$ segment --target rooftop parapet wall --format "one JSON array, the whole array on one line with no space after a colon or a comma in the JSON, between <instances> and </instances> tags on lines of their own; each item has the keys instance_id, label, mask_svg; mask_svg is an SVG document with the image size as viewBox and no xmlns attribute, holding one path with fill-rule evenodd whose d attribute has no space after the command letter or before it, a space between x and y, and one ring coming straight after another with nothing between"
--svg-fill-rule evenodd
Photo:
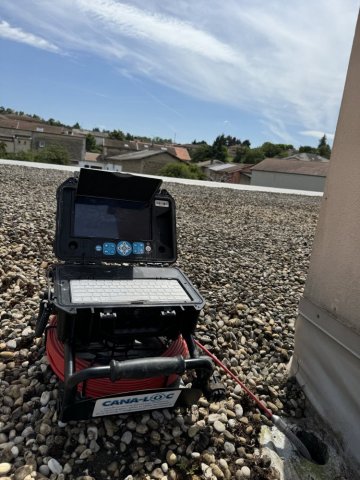
<instances>
[{"instance_id":1,"label":"rooftop parapet wall","mask_svg":"<svg viewBox=\"0 0 360 480\"><path fill-rule=\"evenodd\" d=\"M347 453L360 464L360 430L356 427L360 421L360 386L358 380L360 361L359 337L360 331L360 248L360 224L359 220L360 204L360 138L359 134L360 116L360 24L358 20L344 91L320 214L303 300L300 304L300 312L296 327L295 348L293 363L293 368L308 397L333 430L337 432L347 449Z\"/></svg>"}]
</instances>

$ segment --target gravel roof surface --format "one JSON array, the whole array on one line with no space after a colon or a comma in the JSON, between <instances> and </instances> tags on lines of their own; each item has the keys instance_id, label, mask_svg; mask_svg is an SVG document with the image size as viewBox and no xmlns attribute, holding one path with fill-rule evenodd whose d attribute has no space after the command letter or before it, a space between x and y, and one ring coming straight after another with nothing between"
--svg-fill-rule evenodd
<instances>
[{"instance_id":1,"label":"gravel roof surface","mask_svg":"<svg viewBox=\"0 0 360 480\"><path fill-rule=\"evenodd\" d=\"M47 364L42 339L34 338L34 316L38 311L39 295L46 286L46 267L56 261L52 251L55 220L55 192L58 185L70 175L66 172L34 169L26 167L0 166L0 469L0 474L17 480L44 479L177 479L276 479L277 475L266 459L259 457L257 434L265 418L233 382L222 376L227 388L227 399L221 402L209 403L204 397L190 410L157 411L64 424L58 423L56 414L57 380ZM286 365L292 353L297 306L303 290L320 203L318 198L171 184L164 185L177 200L178 264L207 300L198 324L196 337L225 363L276 413L283 416L302 417L305 397L294 382L286 379Z\"/></svg>"}]
</instances>

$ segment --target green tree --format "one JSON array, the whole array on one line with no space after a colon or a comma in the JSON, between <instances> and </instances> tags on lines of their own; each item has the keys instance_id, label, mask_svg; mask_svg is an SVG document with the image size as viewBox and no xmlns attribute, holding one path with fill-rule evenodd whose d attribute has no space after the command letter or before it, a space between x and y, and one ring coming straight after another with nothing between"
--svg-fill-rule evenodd
<instances>
[{"instance_id":1,"label":"green tree","mask_svg":"<svg viewBox=\"0 0 360 480\"><path fill-rule=\"evenodd\" d=\"M79 123L77 121L72 127L72 128L77 129L81 129L81 127Z\"/></svg>"},{"instance_id":2,"label":"green tree","mask_svg":"<svg viewBox=\"0 0 360 480\"><path fill-rule=\"evenodd\" d=\"M211 158L226 162L228 161L228 155L226 143L226 138L224 134L222 134L217 137L216 138L212 146L212 156Z\"/></svg>"},{"instance_id":3,"label":"green tree","mask_svg":"<svg viewBox=\"0 0 360 480\"><path fill-rule=\"evenodd\" d=\"M274 144L270 142L265 142L261 147L265 155L265 157L285 157L289 155L289 150L293 150L293 145L283 144Z\"/></svg>"},{"instance_id":4,"label":"green tree","mask_svg":"<svg viewBox=\"0 0 360 480\"><path fill-rule=\"evenodd\" d=\"M240 145L242 144L241 140L233 136L227 135L225 138L225 144L227 147L231 146Z\"/></svg>"},{"instance_id":5,"label":"green tree","mask_svg":"<svg viewBox=\"0 0 360 480\"><path fill-rule=\"evenodd\" d=\"M125 140L125 133L120 130L113 130L113 131L109 133L109 138L113 139L122 140L122 141Z\"/></svg>"},{"instance_id":6,"label":"green tree","mask_svg":"<svg viewBox=\"0 0 360 480\"><path fill-rule=\"evenodd\" d=\"M40 151L36 152L35 161L44 163L48 163L68 165L70 162L70 158L69 153L66 148L61 145L52 144L45 148Z\"/></svg>"},{"instance_id":7,"label":"green tree","mask_svg":"<svg viewBox=\"0 0 360 480\"><path fill-rule=\"evenodd\" d=\"M167 163L159 172L159 174L164 176L171 177L179 178L196 179L202 179L203 176L199 168L195 165L190 165L178 163Z\"/></svg>"},{"instance_id":8,"label":"green tree","mask_svg":"<svg viewBox=\"0 0 360 480\"><path fill-rule=\"evenodd\" d=\"M195 164L188 163L190 164L186 164L192 174L196 176L194 177L201 180L206 179L206 176L199 167Z\"/></svg>"},{"instance_id":9,"label":"green tree","mask_svg":"<svg viewBox=\"0 0 360 480\"><path fill-rule=\"evenodd\" d=\"M328 159L330 159L331 153L331 149L327 142L327 138L325 134L324 134L322 138L320 139L318 147L318 154Z\"/></svg>"},{"instance_id":10,"label":"green tree","mask_svg":"<svg viewBox=\"0 0 360 480\"><path fill-rule=\"evenodd\" d=\"M91 152L93 152L97 150L97 146L95 136L89 133L89 134L86 135L86 151Z\"/></svg>"},{"instance_id":11,"label":"green tree","mask_svg":"<svg viewBox=\"0 0 360 480\"><path fill-rule=\"evenodd\" d=\"M264 153L261 147L257 147L259 148L248 149L245 155L242 163L250 164L254 164L258 163L264 159L265 157Z\"/></svg>"},{"instance_id":12,"label":"green tree","mask_svg":"<svg viewBox=\"0 0 360 480\"><path fill-rule=\"evenodd\" d=\"M300 146L299 149L299 153L304 153L317 154L318 152L316 148L309 146L305 145L307 146Z\"/></svg>"},{"instance_id":13,"label":"green tree","mask_svg":"<svg viewBox=\"0 0 360 480\"><path fill-rule=\"evenodd\" d=\"M5 158L7 153L6 143L2 141L0 143L0 158Z\"/></svg>"},{"instance_id":14,"label":"green tree","mask_svg":"<svg viewBox=\"0 0 360 480\"><path fill-rule=\"evenodd\" d=\"M233 160L233 162L238 163L244 163L244 161L250 149L248 146L242 145L236 149L235 156Z\"/></svg>"},{"instance_id":15,"label":"green tree","mask_svg":"<svg viewBox=\"0 0 360 480\"><path fill-rule=\"evenodd\" d=\"M213 151L212 147L206 144L204 145L202 144L201 146L193 149L192 148L190 153L191 155L192 162L200 162L212 159L213 157Z\"/></svg>"}]
</instances>

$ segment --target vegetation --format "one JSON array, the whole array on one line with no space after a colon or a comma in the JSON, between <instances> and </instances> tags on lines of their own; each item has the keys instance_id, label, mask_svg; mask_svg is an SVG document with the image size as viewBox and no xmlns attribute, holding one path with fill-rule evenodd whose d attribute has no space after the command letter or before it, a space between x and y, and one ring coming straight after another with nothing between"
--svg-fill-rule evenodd
<instances>
[{"instance_id":1,"label":"vegetation","mask_svg":"<svg viewBox=\"0 0 360 480\"><path fill-rule=\"evenodd\" d=\"M191 157L193 162L200 162L208 160L219 160L225 162L232 161L236 163L254 164L258 163L264 159L273 157L284 158L296 153L311 153L320 155L326 158L330 158L331 153L331 149L327 142L326 135L321 138L317 148L308 146L301 146L298 151L290 144L276 144L269 142L265 142L260 147L250 148L251 144L249 140L241 141L234 137L226 137L222 134L216 138L212 146L202 142L193 141L193 144L196 148L191 149ZM229 147L236 147L235 154L231 159L229 155Z\"/></svg>"},{"instance_id":2,"label":"vegetation","mask_svg":"<svg viewBox=\"0 0 360 480\"><path fill-rule=\"evenodd\" d=\"M159 174L164 176L171 177L179 178L196 179L205 179L205 175L203 174L198 166L194 164L182 164L184 163L168 163L160 170Z\"/></svg>"},{"instance_id":3,"label":"vegetation","mask_svg":"<svg viewBox=\"0 0 360 480\"><path fill-rule=\"evenodd\" d=\"M40 150L21 151L16 153L5 153L4 158L8 158L13 160L17 160L35 162L47 163L67 165L70 163L69 153L66 148L60 145L56 145L54 144Z\"/></svg>"},{"instance_id":4,"label":"vegetation","mask_svg":"<svg viewBox=\"0 0 360 480\"><path fill-rule=\"evenodd\" d=\"M99 145L97 145L95 136L89 133L89 134L86 135L86 147L85 147L87 152L101 153L102 151L102 147Z\"/></svg>"},{"instance_id":5,"label":"vegetation","mask_svg":"<svg viewBox=\"0 0 360 480\"><path fill-rule=\"evenodd\" d=\"M5 142L0 142L0 158L5 158L6 156L6 146Z\"/></svg>"}]
</instances>

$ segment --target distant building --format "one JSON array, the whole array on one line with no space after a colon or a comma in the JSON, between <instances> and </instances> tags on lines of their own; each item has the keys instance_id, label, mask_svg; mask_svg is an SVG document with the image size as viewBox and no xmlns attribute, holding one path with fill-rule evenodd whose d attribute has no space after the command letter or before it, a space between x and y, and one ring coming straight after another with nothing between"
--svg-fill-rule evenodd
<instances>
[{"instance_id":1,"label":"distant building","mask_svg":"<svg viewBox=\"0 0 360 480\"><path fill-rule=\"evenodd\" d=\"M154 175L158 174L162 167L163 167L169 163L186 163L186 161L179 159L176 155L163 150L139 150L141 151L130 152L125 154L106 157L106 161L114 164L115 165L121 165L123 171L136 173L140 173Z\"/></svg>"},{"instance_id":2,"label":"distant building","mask_svg":"<svg viewBox=\"0 0 360 480\"><path fill-rule=\"evenodd\" d=\"M267 158L256 165L252 167L251 185L293 189L311 191L324 191L325 182L329 166L329 160L318 155L302 153L296 154L286 158Z\"/></svg>"},{"instance_id":3,"label":"distant building","mask_svg":"<svg viewBox=\"0 0 360 480\"><path fill-rule=\"evenodd\" d=\"M251 164L244 164L224 163L218 160L211 160L207 161L196 163L209 180L220 182L242 184L249 185L251 178Z\"/></svg>"},{"instance_id":4,"label":"distant building","mask_svg":"<svg viewBox=\"0 0 360 480\"><path fill-rule=\"evenodd\" d=\"M79 168L87 168L101 170L117 171L120 172L122 171L122 166L103 159L101 154L89 152L86 152L84 160L79 162Z\"/></svg>"},{"instance_id":5,"label":"distant building","mask_svg":"<svg viewBox=\"0 0 360 480\"><path fill-rule=\"evenodd\" d=\"M62 146L69 152L70 160L76 162L83 159L85 155L85 137L81 136L73 135L72 130L64 127L54 126L42 123L32 121L13 118L8 118L4 115L0 115L0 143L2 140L5 144L7 153L17 153L21 151L40 150L52 145L58 145Z\"/></svg>"},{"instance_id":6,"label":"distant building","mask_svg":"<svg viewBox=\"0 0 360 480\"><path fill-rule=\"evenodd\" d=\"M103 146L103 154L105 157L119 155L129 153L127 152L146 151L151 150L167 152L174 156L180 160L187 161L191 160L188 150L185 148L177 146L169 145L156 144L151 142L142 142L135 140L120 140L109 138L104 138L102 146Z\"/></svg>"}]
</instances>

